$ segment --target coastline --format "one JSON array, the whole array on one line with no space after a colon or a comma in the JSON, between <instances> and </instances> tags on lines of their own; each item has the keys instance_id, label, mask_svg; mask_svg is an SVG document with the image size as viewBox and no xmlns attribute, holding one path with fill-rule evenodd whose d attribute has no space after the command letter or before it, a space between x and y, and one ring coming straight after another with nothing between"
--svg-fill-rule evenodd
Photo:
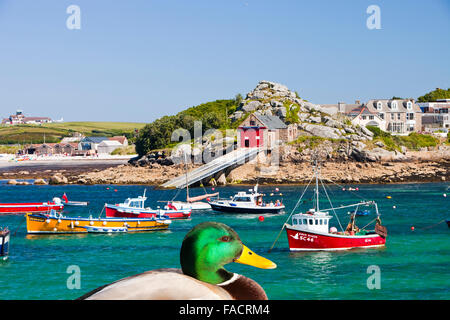
<instances>
[{"instance_id":1,"label":"coastline","mask_svg":"<svg viewBox=\"0 0 450 320\"><path fill-rule=\"evenodd\" d=\"M157 186L177 176L184 174L185 170L183 165L177 165L165 166L157 164L144 167L129 165L126 160L93 160L89 159L70 162L51 162L29 163L25 165L10 164L10 166L0 166L0 180L39 180L41 184L74 184L95 185L99 184L130 185L148 185ZM431 160L362 162L354 161L325 161L322 168L322 177L339 184L377 184L447 182L450 180L450 159L435 159ZM257 182L261 185L302 185L307 184L310 178L311 170L309 161L282 161L279 168L271 169L256 162L247 163L222 174L204 185L206 186L227 185L252 185Z\"/></svg>"}]
</instances>

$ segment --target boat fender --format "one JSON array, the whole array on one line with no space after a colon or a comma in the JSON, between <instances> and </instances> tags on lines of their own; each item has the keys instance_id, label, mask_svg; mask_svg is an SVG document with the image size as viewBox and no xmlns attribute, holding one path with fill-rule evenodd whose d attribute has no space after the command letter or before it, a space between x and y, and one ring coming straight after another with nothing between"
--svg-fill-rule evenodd
<instances>
[{"instance_id":1,"label":"boat fender","mask_svg":"<svg viewBox=\"0 0 450 320\"><path fill-rule=\"evenodd\" d=\"M49 224L51 220L50 219L46 219L46 223Z\"/></svg>"},{"instance_id":2,"label":"boat fender","mask_svg":"<svg viewBox=\"0 0 450 320\"><path fill-rule=\"evenodd\" d=\"M124 226L127 227L128 225L127 221L126 223L125 221Z\"/></svg>"},{"instance_id":3,"label":"boat fender","mask_svg":"<svg viewBox=\"0 0 450 320\"><path fill-rule=\"evenodd\" d=\"M140 221L137 221L137 224L140 225Z\"/></svg>"},{"instance_id":4,"label":"boat fender","mask_svg":"<svg viewBox=\"0 0 450 320\"><path fill-rule=\"evenodd\" d=\"M70 225L73 230L74 226L73 221L72 220L70 224Z\"/></svg>"},{"instance_id":5,"label":"boat fender","mask_svg":"<svg viewBox=\"0 0 450 320\"><path fill-rule=\"evenodd\" d=\"M78 227L79 223L78 221L77 221L75 221L75 225L77 225Z\"/></svg>"},{"instance_id":6,"label":"boat fender","mask_svg":"<svg viewBox=\"0 0 450 320\"><path fill-rule=\"evenodd\" d=\"M61 219L58 219L58 223L61 223Z\"/></svg>"},{"instance_id":7,"label":"boat fender","mask_svg":"<svg viewBox=\"0 0 450 320\"><path fill-rule=\"evenodd\" d=\"M57 230L56 226L55 228L52 230L56 232Z\"/></svg>"},{"instance_id":8,"label":"boat fender","mask_svg":"<svg viewBox=\"0 0 450 320\"><path fill-rule=\"evenodd\" d=\"M91 220L89 224L92 226L94 224L93 220L92 222Z\"/></svg>"},{"instance_id":9,"label":"boat fender","mask_svg":"<svg viewBox=\"0 0 450 320\"><path fill-rule=\"evenodd\" d=\"M103 221L102 224L103 225L105 226L107 224L106 221Z\"/></svg>"}]
</instances>

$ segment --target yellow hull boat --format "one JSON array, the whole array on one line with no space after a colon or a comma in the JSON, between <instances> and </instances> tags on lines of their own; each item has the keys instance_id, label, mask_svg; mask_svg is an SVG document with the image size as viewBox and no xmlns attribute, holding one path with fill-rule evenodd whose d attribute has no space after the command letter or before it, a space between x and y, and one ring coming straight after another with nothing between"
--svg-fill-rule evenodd
<instances>
[{"instance_id":1,"label":"yellow hull boat","mask_svg":"<svg viewBox=\"0 0 450 320\"><path fill-rule=\"evenodd\" d=\"M51 234L76 233L88 233L93 232L100 233L139 232L161 230L167 229L171 222L169 219L145 218L140 219L128 218L101 218L67 217L56 214L26 213L27 233L32 234L42 233Z\"/></svg>"}]
</instances>

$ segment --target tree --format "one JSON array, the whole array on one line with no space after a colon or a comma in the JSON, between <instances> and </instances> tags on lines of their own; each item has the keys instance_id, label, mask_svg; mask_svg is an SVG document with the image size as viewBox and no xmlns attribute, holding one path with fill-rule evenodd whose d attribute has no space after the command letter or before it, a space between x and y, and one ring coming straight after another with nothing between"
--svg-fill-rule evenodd
<instances>
[{"instance_id":1,"label":"tree","mask_svg":"<svg viewBox=\"0 0 450 320\"><path fill-rule=\"evenodd\" d=\"M417 100L417 102L432 102L437 100L438 99L450 99L450 88L446 89L448 90L437 88L435 90L428 93L424 95L419 97Z\"/></svg>"}]
</instances>

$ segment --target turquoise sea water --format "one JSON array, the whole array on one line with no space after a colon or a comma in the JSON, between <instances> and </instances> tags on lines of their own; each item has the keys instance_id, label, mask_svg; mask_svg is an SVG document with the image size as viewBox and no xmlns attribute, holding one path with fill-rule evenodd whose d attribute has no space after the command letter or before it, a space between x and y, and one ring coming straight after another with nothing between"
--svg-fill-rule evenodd
<instances>
[{"instance_id":1,"label":"turquoise sea water","mask_svg":"<svg viewBox=\"0 0 450 320\"><path fill-rule=\"evenodd\" d=\"M450 189L448 183L433 184L359 185L358 196L377 201L382 217L383 224L387 226L389 234L386 247L381 249L362 249L340 252L323 252L291 253L288 248L285 230L271 253L267 252L303 190L302 186L279 186L286 208L286 214L274 215L264 215L264 221L258 221L258 215L238 215L218 213L211 211L193 214L191 220L173 221L168 231L145 233L107 235L103 234L30 236L26 234L25 218L21 216L0 216L0 226L8 226L13 233L17 230L16 235L11 237L10 258L0 264L0 299L73 299L93 289L121 278L153 269L169 267L179 267L179 248L186 233L196 224L206 221L223 222L236 230L244 244L254 251L277 263L277 270L263 270L235 263L227 265L226 269L248 276L261 284L271 299L450 299L450 230L445 223L435 224L450 217ZM128 197L141 195L145 186L76 186L10 186L0 182L0 202L20 202L47 201L66 192L71 200L90 201L89 207L67 207L64 214L76 216L98 216L105 202L119 203ZM146 204L154 207L163 204L159 200L169 200L176 192L172 190L155 190L148 186ZM334 206L359 201L352 193L343 191L336 187L331 187ZM67 280L71 274L67 273L68 266L79 266L81 274L81 289L68 289ZM380 267L380 289L367 289L367 278L373 274L367 272L368 267L373 265ZM248 186L216 188L221 197L228 197ZM358 225L363 226L374 218L373 211L371 215L359 218ZM274 192L275 186L261 186L260 190L268 194ZM341 223L346 224L348 220L347 212L340 212ZM203 194L203 189L192 189L191 195ZM312 206L311 202L302 205L300 209L307 209ZM327 208L327 200L322 198L321 207ZM312 190L306 194L305 199L312 197ZM332 218L331 225L337 225L336 219ZM385 199L388 194L393 199Z\"/></svg>"}]
</instances>

